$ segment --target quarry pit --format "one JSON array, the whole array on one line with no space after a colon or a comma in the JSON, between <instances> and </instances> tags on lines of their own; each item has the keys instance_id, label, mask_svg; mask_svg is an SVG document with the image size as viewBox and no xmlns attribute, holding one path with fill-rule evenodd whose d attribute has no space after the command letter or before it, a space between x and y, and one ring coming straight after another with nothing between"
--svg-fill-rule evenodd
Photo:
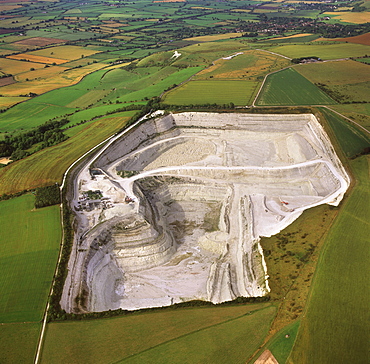
<instances>
[{"instance_id":1,"label":"quarry pit","mask_svg":"<svg viewBox=\"0 0 370 364\"><path fill-rule=\"evenodd\" d=\"M219 303L241 297L263 296L269 292L268 274L259 240L261 236L270 236L276 234L298 218L305 209L322 204L338 205L349 185L350 180L321 125L313 114L259 115L240 113L218 113L184 112L149 119L126 131L84 164L73 181L73 191L69 202L75 216L75 234L61 304L64 311L78 313L103 311L121 308L129 310L151 307L159 307L196 299Z\"/></svg>"}]
</instances>

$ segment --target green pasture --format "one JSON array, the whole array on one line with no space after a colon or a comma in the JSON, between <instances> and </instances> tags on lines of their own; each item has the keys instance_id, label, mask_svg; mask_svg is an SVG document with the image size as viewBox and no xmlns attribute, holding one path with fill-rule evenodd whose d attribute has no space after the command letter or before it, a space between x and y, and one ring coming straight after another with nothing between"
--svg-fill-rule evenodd
<instances>
[{"instance_id":1,"label":"green pasture","mask_svg":"<svg viewBox=\"0 0 370 364\"><path fill-rule=\"evenodd\" d=\"M163 76L164 78L160 80L147 79L143 78L141 87L136 91L126 93L122 96L118 97L117 101L126 102L139 101L148 98L158 96L167 89L175 84L179 84L185 81L190 78L194 74L202 69L201 67L189 67L189 68L178 70L167 76ZM131 85L132 88L135 88L136 86L140 86L140 82L135 82L137 83ZM153 80L151 84L145 87L144 85ZM122 89L117 91L118 93L122 92ZM115 96L114 91L111 96ZM161 74L161 71L157 72ZM154 76L157 78L157 74Z\"/></svg>"},{"instance_id":2,"label":"green pasture","mask_svg":"<svg viewBox=\"0 0 370 364\"><path fill-rule=\"evenodd\" d=\"M34 210L34 197L31 193L20 197L0 202L0 221L2 228L2 243L0 247L0 264L2 271L0 278L0 322L38 321L42 319L56 264L61 240L60 213L58 205Z\"/></svg>"},{"instance_id":3,"label":"green pasture","mask_svg":"<svg viewBox=\"0 0 370 364\"><path fill-rule=\"evenodd\" d=\"M321 112L323 113L331 128L333 130L342 150L347 157L352 157L363 151L365 147L370 147L370 136L365 132L361 131L356 127L348 121L331 111L324 108L320 108Z\"/></svg>"},{"instance_id":4,"label":"green pasture","mask_svg":"<svg viewBox=\"0 0 370 364\"><path fill-rule=\"evenodd\" d=\"M307 44L297 44L277 46L272 47L268 48L268 50L284 55L291 58L296 58L314 56L320 57L321 59L325 60L364 56L366 54L370 54L370 46L363 45L359 44L349 43L339 43L338 42L331 44L330 43L324 44L317 44L313 43Z\"/></svg>"},{"instance_id":5,"label":"green pasture","mask_svg":"<svg viewBox=\"0 0 370 364\"><path fill-rule=\"evenodd\" d=\"M1 324L0 341L0 362L3 364L11 364L15 363L32 364L34 363L34 359L39 336L41 328L41 323L10 323L10 324Z\"/></svg>"},{"instance_id":6,"label":"green pasture","mask_svg":"<svg viewBox=\"0 0 370 364\"><path fill-rule=\"evenodd\" d=\"M265 348L269 349L279 363L284 364L289 356L294 344L300 324L300 321L295 321L277 333L269 342Z\"/></svg>"},{"instance_id":7,"label":"green pasture","mask_svg":"<svg viewBox=\"0 0 370 364\"><path fill-rule=\"evenodd\" d=\"M215 362L222 363L245 363L249 356L258 348L267 332L276 311L275 307L268 303L225 307L188 308L173 310L169 309L162 311L135 314L124 317L94 320L82 322L62 322L48 324L42 358L42 362L49 363L104 363L121 361L147 363L185 363ZM204 361L207 356L209 361Z\"/></svg>"},{"instance_id":8,"label":"green pasture","mask_svg":"<svg viewBox=\"0 0 370 364\"><path fill-rule=\"evenodd\" d=\"M334 109L344 115L348 117L358 123L369 131L370 131L370 103L366 103L368 104L345 104L339 105L339 104L332 107Z\"/></svg>"},{"instance_id":9,"label":"green pasture","mask_svg":"<svg viewBox=\"0 0 370 364\"><path fill-rule=\"evenodd\" d=\"M41 104L47 106L53 105L58 106L75 108L77 106L68 106L68 104L73 103L73 101L79 98L87 92L81 88L77 88L73 86L65 87L61 88L51 91L32 99L28 103L28 105L35 104Z\"/></svg>"},{"instance_id":10,"label":"green pasture","mask_svg":"<svg viewBox=\"0 0 370 364\"><path fill-rule=\"evenodd\" d=\"M289 105L328 105L337 103L333 100L317 87L297 72L292 67L272 74L268 76L261 92L257 100L257 105L262 106Z\"/></svg>"},{"instance_id":11,"label":"green pasture","mask_svg":"<svg viewBox=\"0 0 370 364\"><path fill-rule=\"evenodd\" d=\"M79 111L68 117L68 119L71 121L63 127L66 128L73 126L82 121L88 121L93 118L98 117L104 115L108 112L110 113L128 105L124 104L118 104L112 103L114 104L110 104L93 107L88 109ZM124 112L126 116L130 116L130 112ZM139 102L134 104L144 104L147 102ZM109 117L113 117L116 115L106 115ZM67 135L69 131L66 131Z\"/></svg>"},{"instance_id":12,"label":"green pasture","mask_svg":"<svg viewBox=\"0 0 370 364\"><path fill-rule=\"evenodd\" d=\"M352 103L359 102L370 102L370 74L368 65L350 60L337 62L314 63L298 66L294 68L301 74L315 84L320 83L331 94L340 102L348 102Z\"/></svg>"},{"instance_id":13,"label":"green pasture","mask_svg":"<svg viewBox=\"0 0 370 364\"><path fill-rule=\"evenodd\" d=\"M355 60L366 64L370 64L370 58L360 58Z\"/></svg>"},{"instance_id":14,"label":"green pasture","mask_svg":"<svg viewBox=\"0 0 370 364\"><path fill-rule=\"evenodd\" d=\"M52 184L56 182L61 183L62 177L65 171L71 164L88 150L115 133L123 127L133 112L128 112L127 117L110 117L97 120L92 123L87 123L81 131L65 141L55 146L44 149L24 159L12 163L0 170L0 194L7 193L13 193L24 190Z\"/></svg>"},{"instance_id":15,"label":"green pasture","mask_svg":"<svg viewBox=\"0 0 370 364\"><path fill-rule=\"evenodd\" d=\"M229 321L183 336L172 341L168 341L155 347L121 361L118 363L166 363L181 364L185 362L194 363L225 363L244 364L262 342L267 333L272 320L276 312L275 307L271 306L255 312L251 315L245 315Z\"/></svg>"},{"instance_id":16,"label":"green pasture","mask_svg":"<svg viewBox=\"0 0 370 364\"><path fill-rule=\"evenodd\" d=\"M64 107L62 106L38 103L34 100L30 100L16 105L5 112L0 114L0 132L27 130L42 124L55 117L60 117L75 110L75 109Z\"/></svg>"},{"instance_id":17,"label":"green pasture","mask_svg":"<svg viewBox=\"0 0 370 364\"><path fill-rule=\"evenodd\" d=\"M368 307L370 298L369 285L369 262L370 258L369 239L370 224L368 219L370 208L369 156L363 156L353 160L350 164L357 181L354 189L347 198L342 207L340 214L334 223L327 236L325 244L315 275L306 313L302 320L297 339L288 363L314 364L318 363L361 364L369 362L369 354L368 345L370 337L369 332L369 322L370 318Z\"/></svg>"},{"instance_id":18,"label":"green pasture","mask_svg":"<svg viewBox=\"0 0 370 364\"><path fill-rule=\"evenodd\" d=\"M251 104L254 95L257 90L258 83L254 81L218 80L209 80L205 81L191 81L182 85L182 86L166 93L163 100L164 103L176 105L181 105L215 103L220 105L229 103L233 103L238 106Z\"/></svg>"}]
</instances>

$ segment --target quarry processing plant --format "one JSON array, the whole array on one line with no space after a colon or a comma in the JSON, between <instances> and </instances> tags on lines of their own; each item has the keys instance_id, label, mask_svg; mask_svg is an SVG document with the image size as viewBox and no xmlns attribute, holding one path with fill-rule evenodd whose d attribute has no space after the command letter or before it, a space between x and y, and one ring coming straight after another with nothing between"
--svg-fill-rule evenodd
<instances>
[{"instance_id":1,"label":"quarry processing plant","mask_svg":"<svg viewBox=\"0 0 370 364\"><path fill-rule=\"evenodd\" d=\"M67 312L83 313L121 308L131 310L149 307L157 307L197 299L219 303L239 297L264 296L269 290L267 272L259 237L275 235L296 219L305 209L325 203L337 205L351 182L323 129L313 114L289 115L257 115L237 113L208 113L184 112L150 119L129 130L84 164L73 181L73 190L68 199L75 216L75 235L61 305Z\"/></svg>"}]
</instances>

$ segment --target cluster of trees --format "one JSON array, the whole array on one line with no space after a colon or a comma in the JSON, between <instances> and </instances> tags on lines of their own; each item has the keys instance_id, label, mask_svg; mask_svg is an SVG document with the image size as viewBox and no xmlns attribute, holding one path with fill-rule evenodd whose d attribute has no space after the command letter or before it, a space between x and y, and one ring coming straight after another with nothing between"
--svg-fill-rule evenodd
<instances>
[{"instance_id":1,"label":"cluster of trees","mask_svg":"<svg viewBox=\"0 0 370 364\"><path fill-rule=\"evenodd\" d=\"M43 187L37 188L35 194L35 208L40 208L57 204L61 203L60 202L60 192L58 184L54 184L54 185Z\"/></svg>"},{"instance_id":2,"label":"cluster of trees","mask_svg":"<svg viewBox=\"0 0 370 364\"><path fill-rule=\"evenodd\" d=\"M301 63L302 61L309 60L313 60L320 61L321 59L319 57L315 56L309 56L311 57L307 57L293 58L291 61L292 63L297 64Z\"/></svg>"},{"instance_id":3,"label":"cluster of trees","mask_svg":"<svg viewBox=\"0 0 370 364\"><path fill-rule=\"evenodd\" d=\"M69 138L64 134L60 128L62 126L69 122L68 118L57 121L50 121L35 128L29 131L21 133L15 136L11 136L5 135L5 139L0 144L0 156L9 157L13 160L19 160L31 154L29 150L33 145L39 144L37 148L35 148L34 152L59 143Z\"/></svg>"}]
</instances>

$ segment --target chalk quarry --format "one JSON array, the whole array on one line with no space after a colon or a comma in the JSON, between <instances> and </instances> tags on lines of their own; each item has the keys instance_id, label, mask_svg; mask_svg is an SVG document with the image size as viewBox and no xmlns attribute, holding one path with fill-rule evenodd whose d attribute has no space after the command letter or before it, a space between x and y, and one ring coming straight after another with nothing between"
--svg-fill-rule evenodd
<instances>
[{"instance_id":1,"label":"chalk quarry","mask_svg":"<svg viewBox=\"0 0 370 364\"><path fill-rule=\"evenodd\" d=\"M73 182L73 192L70 197L70 206L75 215L75 237L61 303L63 310L76 313L100 311L120 308L129 310L162 306L197 299L220 303L241 296L263 296L269 291L268 274L259 240L261 236L270 236L279 232L300 216L305 209L324 203L336 205L341 201L350 181L326 134L314 115L259 115L236 113L207 113L185 112L150 119L125 132L82 166Z\"/></svg>"}]
</instances>

